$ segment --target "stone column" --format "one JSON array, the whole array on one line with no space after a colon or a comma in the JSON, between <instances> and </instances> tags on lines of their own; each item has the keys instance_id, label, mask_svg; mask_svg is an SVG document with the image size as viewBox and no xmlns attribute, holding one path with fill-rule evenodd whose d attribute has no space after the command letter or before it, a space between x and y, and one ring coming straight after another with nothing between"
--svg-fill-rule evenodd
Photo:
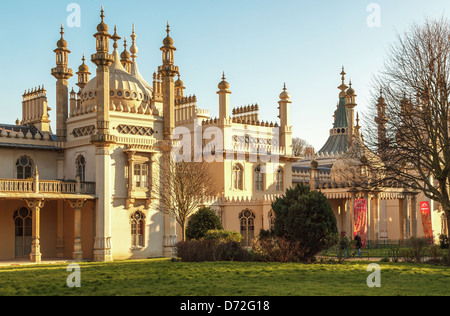
<instances>
[{"instance_id":1,"label":"stone column","mask_svg":"<svg viewBox=\"0 0 450 316\"><path fill-rule=\"evenodd\" d=\"M417 237L417 214L418 216L417 209L417 195L415 194L414 193L411 197L411 208L412 226L412 235L415 237Z\"/></svg>"},{"instance_id":2,"label":"stone column","mask_svg":"<svg viewBox=\"0 0 450 316\"><path fill-rule=\"evenodd\" d=\"M82 261L83 257L82 247L81 240L81 211L84 207L86 203L86 200L71 200L69 201L71 208L75 209L74 210L74 244L73 259L76 261Z\"/></svg>"},{"instance_id":3,"label":"stone column","mask_svg":"<svg viewBox=\"0 0 450 316\"><path fill-rule=\"evenodd\" d=\"M40 211L43 207L45 203L44 199L27 199L26 202L28 207L32 212L33 217L32 220L32 243L31 248L30 261L37 263L41 262L42 255L40 251Z\"/></svg>"},{"instance_id":4,"label":"stone column","mask_svg":"<svg viewBox=\"0 0 450 316\"><path fill-rule=\"evenodd\" d=\"M111 149L107 147L97 147L96 152L96 193L98 197L96 207L96 234L94 246L94 261L112 261L111 240L111 169L111 159L110 155Z\"/></svg>"},{"instance_id":5,"label":"stone column","mask_svg":"<svg viewBox=\"0 0 450 316\"><path fill-rule=\"evenodd\" d=\"M373 216L374 236L375 240L378 241L380 236L380 198L379 193L375 193L374 195L373 208L374 212Z\"/></svg>"}]
</instances>

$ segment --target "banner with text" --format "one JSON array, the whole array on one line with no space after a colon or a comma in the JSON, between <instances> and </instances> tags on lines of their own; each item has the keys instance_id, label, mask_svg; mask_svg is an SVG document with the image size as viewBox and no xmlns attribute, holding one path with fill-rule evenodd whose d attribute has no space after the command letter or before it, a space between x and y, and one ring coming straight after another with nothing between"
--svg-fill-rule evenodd
<instances>
[{"instance_id":1,"label":"banner with text","mask_svg":"<svg viewBox=\"0 0 450 316\"><path fill-rule=\"evenodd\" d=\"M354 231L355 237L358 232L361 239L363 248L365 246L367 233L367 200L365 199L356 199L355 201L354 218Z\"/></svg>"},{"instance_id":2,"label":"banner with text","mask_svg":"<svg viewBox=\"0 0 450 316\"><path fill-rule=\"evenodd\" d=\"M431 244L433 241L433 235L431 219L431 213L428 200L423 202L420 202L420 207L424 236Z\"/></svg>"}]
</instances>

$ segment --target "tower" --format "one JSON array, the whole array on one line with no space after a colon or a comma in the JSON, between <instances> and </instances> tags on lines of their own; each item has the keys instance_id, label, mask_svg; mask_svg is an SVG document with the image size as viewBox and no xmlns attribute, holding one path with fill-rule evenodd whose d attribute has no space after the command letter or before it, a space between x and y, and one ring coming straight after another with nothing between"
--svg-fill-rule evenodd
<instances>
[{"instance_id":1,"label":"tower","mask_svg":"<svg viewBox=\"0 0 450 316\"><path fill-rule=\"evenodd\" d=\"M179 74L179 68L174 65L174 53L176 49L173 45L174 41L170 36L170 27L168 22L167 25L167 37L163 41L163 46L161 47L163 64L159 66L158 71L162 76L163 107L164 123L164 139L171 139L172 132L175 127L175 117L174 108L175 100L174 77Z\"/></svg>"},{"instance_id":2,"label":"tower","mask_svg":"<svg viewBox=\"0 0 450 316\"><path fill-rule=\"evenodd\" d=\"M375 118L375 123L377 124L378 128L378 148L380 152L382 151L385 143L387 141L386 136L386 124L388 121L388 119L386 115L386 104L385 100L383 96L382 88L380 88L380 96L378 100L377 107L377 115Z\"/></svg>"},{"instance_id":3,"label":"tower","mask_svg":"<svg viewBox=\"0 0 450 316\"><path fill-rule=\"evenodd\" d=\"M66 121L68 117L68 104L69 100L68 81L73 75L73 71L68 66L68 56L71 51L67 49L68 45L64 38L64 29L61 24L61 38L57 43L57 47L54 51L56 55L56 68L51 69L51 74L57 79L56 86L56 133L58 140L63 142L67 140L67 134Z\"/></svg>"},{"instance_id":4,"label":"tower","mask_svg":"<svg viewBox=\"0 0 450 316\"><path fill-rule=\"evenodd\" d=\"M134 63L130 60L131 56L127 49L127 41L125 36L124 41L124 50L121 54L120 56L122 65L127 72L130 73L131 71L131 64Z\"/></svg>"},{"instance_id":5,"label":"tower","mask_svg":"<svg viewBox=\"0 0 450 316\"><path fill-rule=\"evenodd\" d=\"M284 147L286 150L286 155L292 155L292 128L290 125L290 111L289 106L292 102L290 100L290 95L287 91L286 84L284 84L283 91L280 95L279 107L280 129L280 147Z\"/></svg>"},{"instance_id":6,"label":"tower","mask_svg":"<svg viewBox=\"0 0 450 316\"><path fill-rule=\"evenodd\" d=\"M175 91L175 96L176 102L184 97L184 90L186 89L183 82L180 78L180 76L178 73L178 79L175 83L174 87Z\"/></svg>"},{"instance_id":7,"label":"tower","mask_svg":"<svg viewBox=\"0 0 450 316\"><path fill-rule=\"evenodd\" d=\"M229 119L230 113L229 95L232 93L229 89L230 87L229 83L226 80L224 72L223 74L222 81L220 82L218 86L219 90L217 93L219 96L219 118L222 123Z\"/></svg>"},{"instance_id":8,"label":"tower","mask_svg":"<svg viewBox=\"0 0 450 316\"><path fill-rule=\"evenodd\" d=\"M355 108L357 104L355 102L356 95L354 89L353 90L351 80L349 84L349 89L347 90L346 97L346 104L348 124L348 147L350 147L355 133L354 128L354 108Z\"/></svg>"},{"instance_id":9,"label":"tower","mask_svg":"<svg viewBox=\"0 0 450 316\"><path fill-rule=\"evenodd\" d=\"M107 142L110 140L105 136L109 135L109 108L110 98L109 89L110 85L109 80L109 66L113 63L114 59L113 55L109 54L109 41L112 37L108 32L108 27L104 21L104 11L102 6L101 13L101 22L97 27L97 32L94 36L96 39L96 53L91 56L91 60L97 67L97 97L96 95L97 103L97 134L92 136L92 140L95 142Z\"/></svg>"},{"instance_id":10,"label":"tower","mask_svg":"<svg viewBox=\"0 0 450 316\"><path fill-rule=\"evenodd\" d=\"M97 133L91 136L91 141L96 145L95 160L96 192L98 197L96 204L96 221L94 251L94 261L112 261L111 240L111 155L111 147L114 142L114 138L109 132L110 79L109 75L109 67L114 61L114 56L109 53L109 39L113 37L108 33L108 27L104 21L104 12L102 6L101 13L101 22L97 27L97 32L94 36L96 39L96 53L91 56L91 60L97 67L97 88L96 92L97 116Z\"/></svg>"}]
</instances>

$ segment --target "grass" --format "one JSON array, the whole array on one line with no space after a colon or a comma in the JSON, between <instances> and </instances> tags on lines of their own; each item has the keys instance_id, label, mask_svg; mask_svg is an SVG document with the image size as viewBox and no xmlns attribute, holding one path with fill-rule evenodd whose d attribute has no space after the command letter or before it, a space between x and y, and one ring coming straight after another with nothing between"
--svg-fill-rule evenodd
<instances>
[{"instance_id":1,"label":"grass","mask_svg":"<svg viewBox=\"0 0 450 316\"><path fill-rule=\"evenodd\" d=\"M379 263L381 270L381 288L368 288L366 280L370 273L366 269L369 262L359 261L340 264L255 263L241 262L219 262L193 263L171 262L166 259L123 261L108 263L81 263L81 288L69 288L65 282L71 271L67 271L67 265L52 265L9 267L0 268L0 295L7 296L59 296L133 296L137 295L148 296L314 296L356 295L379 296L448 295L450 288L450 268L443 266L436 266L424 264L390 263Z\"/></svg>"}]
</instances>

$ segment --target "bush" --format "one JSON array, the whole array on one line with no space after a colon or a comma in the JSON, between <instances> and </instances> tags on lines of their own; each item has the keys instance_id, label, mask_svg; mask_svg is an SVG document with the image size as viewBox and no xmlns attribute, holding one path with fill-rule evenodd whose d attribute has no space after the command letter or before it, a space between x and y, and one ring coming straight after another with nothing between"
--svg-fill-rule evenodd
<instances>
[{"instance_id":1,"label":"bush","mask_svg":"<svg viewBox=\"0 0 450 316\"><path fill-rule=\"evenodd\" d=\"M252 246L252 250L253 250L258 261L269 262L298 262L301 256L299 252L299 242L293 242L285 238L281 237L272 237L265 235L259 238Z\"/></svg>"},{"instance_id":2,"label":"bush","mask_svg":"<svg viewBox=\"0 0 450 316\"><path fill-rule=\"evenodd\" d=\"M449 247L449 241L448 236L443 234L439 234L439 238L440 246L441 249L448 249Z\"/></svg>"},{"instance_id":3,"label":"bush","mask_svg":"<svg viewBox=\"0 0 450 316\"><path fill-rule=\"evenodd\" d=\"M250 253L243 249L240 244L234 241L221 242L213 239L208 240L204 239L205 240L191 240L177 243L176 246L177 256L184 262L226 261L250 261L253 259Z\"/></svg>"},{"instance_id":4,"label":"bush","mask_svg":"<svg viewBox=\"0 0 450 316\"><path fill-rule=\"evenodd\" d=\"M293 189L287 189L285 197L277 199L272 205L275 215L275 234L278 238L282 238L298 245L298 249L297 253L301 261L310 261L319 253L336 242L336 236L338 233L336 218L329 202L325 195L317 191L311 191L309 186L302 185L298 185Z\"/></svg>"},{"instance_id":5,"label":"bush","mask_svg":"<svg viewBox=\"0 0 450 316\"><path fill-rule=\"evenodd\" d=\"M219 242L235 242L239 244L241 244L243 239L242 235L238 233L226 230L219 229L213 229L215 230L210 230L205 233L204 239L207 240L215 240Z\"/></svg>"},{"instance_id":6,"label":"bush","mask_svg":"<svg viewBox=\"0 0 450 316\"><path fill-rule=\"evenodd\" d=\"M418 263L422 261L424 257L424 253L427 246L427 240L424 238L410 237L409 242L410 245L412 249L412 255L414 259Z\"/></svg>"},{"instance_id":7,"label":"bush","mask_svg":"<svg viewBox=\"0 0 450 316\"><path fill-rule=\"evenodd\" d=\"M186 235L188 240L195 239L200 239L204 237L206 233L210 230L219 229L223 229L220 219L216 214L215 211L208 207L203 207L198 212L193 215L189 221L186 231Z\"/></svg>"}]
</instances>

